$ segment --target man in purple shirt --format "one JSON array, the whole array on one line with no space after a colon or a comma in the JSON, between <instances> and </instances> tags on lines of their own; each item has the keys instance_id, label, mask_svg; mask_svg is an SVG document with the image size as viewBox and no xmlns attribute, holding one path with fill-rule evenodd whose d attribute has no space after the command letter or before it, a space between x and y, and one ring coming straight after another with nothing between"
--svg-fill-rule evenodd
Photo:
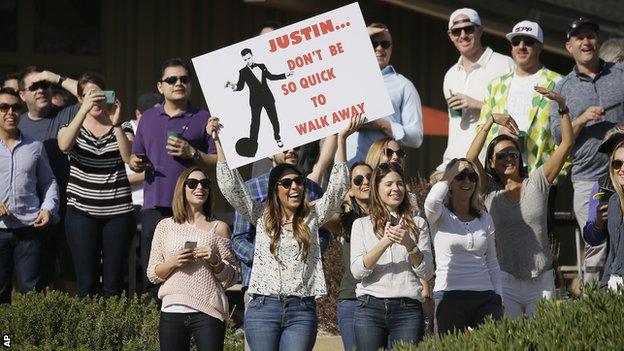
<instances>
[{"instance_id":1,"label":"man in purple shirt","mask_svg":"<svg viewBox=\"0 0 624 351\"><path fill-rule=\"evenodd\" d=\"M22 105L16 92L8 88L1 88L0 93L0 177L1 181L0 186L0 303L11 303L12 282L14 272L21 292L25 293L32 290L42 288L40 265L43 235L41 231L54 221L58 221L59 194L57 184L49 164L45 149L42 143L21 132L18 127Z\"/></svg>"},{"instance_id":2,"label":"man in purple shirt","mask_svg":"<svg viewBox=\"0 0 624 351\"><path fill-rule=\"evenodd\" d=\"M133 146L133 154L130 161L130 167L136 171L146 171L144 187L144 202L142 215L141 246L141 262L143 266L144 281L151 296L156 299L157 287L148 283L145 273L149 258L154 231L159 221L172 215L172 199L177 178L187 168L194 164L206 170L216 164L216 151L213 140L204 130L210 115L208 111L196 109L191 106L189 100L191 85L188 65L180 59L175 58L165 61L161 71L161 78L157 85L157 89L164 97L164 103L145 111L142 117L142 122L138 126Z\"/></svg>"}]
</instances>

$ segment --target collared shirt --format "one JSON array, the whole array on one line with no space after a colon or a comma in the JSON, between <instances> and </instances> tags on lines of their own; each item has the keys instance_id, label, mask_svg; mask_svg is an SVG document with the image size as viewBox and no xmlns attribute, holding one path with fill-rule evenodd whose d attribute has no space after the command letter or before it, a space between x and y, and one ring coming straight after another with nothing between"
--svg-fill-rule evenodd
<instances>
[{"instance_id":1,"label":"collared shirt","mask_svg":"<svg viewBox=\"0 0 624 351\"><path fill-rule=\"evenodd\" d=\"M421 145L423 138L423 128L421 102L420 97L416 89L410 80L400 74L391 65L387 65L382 71L382 75L392 103L395 113L384 118L390 123L392 131L393 137L400 145L408 147L416 148ZM367 130L356 132L347 139L347 157L349 165L359 161L364 161L369 148L375 141L386 137L386 135L379 131Z\"/></svg>"},{"instance_id":2,"label":"collared shirt","mask_svg":"<svg viewBox=\"0 0 624 351\"><path fill-rule=\"evenodd\" d=\"M443 84L443 94L446 99L450 98L451 94L461 93L479 101L484 101L487 95L487 86L491 80L512 71L515 65L512 59L508 56L494 52L491 48L487 47L477 62L466 71L461 64L461 56L456 64L447 71ZM443 163L437 168L443 170L447 163L454 158L464 157L474 138L476 124L479 118L480 110L462 109L462 117L453 117L449 112L449 126L447 147L443 157Z\"/></svg>"},{"instance_id":3,"label":"collared shirt","mask_svg":"<svg viewBox=\"0 0 624 351\"><path fill-rule=\"evenodd\" d=\"M133 154L145 153L155 169L146 173L144 185L144 202L143 209L149 209L157 207L171 207L174 190L177 179L182 172L193 164L192 160L169 155L166 150L168 131L174 131L181 134L194 148L212 154L216 153L214 142L204 129L211 114L207 111L194 108L189 105L188 110L179 115L173 116L167 115L162 104L144 111L141 122L138 126L132 150Z\"/></svg>"},{"instance_id":4,"label":"collared shirt","mask_svg":"<svg viewBox=\"0 0 624 351\"><path fill-rule=\"evenodd\" d=\"M593 79L579 72L576 66L567 76L557 83L554 91L566 98L566 104L570 110L569 115L573 121L586 111L589 106L601 106L605 111L602 120L587 122L578 135L571 153L573 158L571 180L576 181L596 181L603 175L607 173L608 163L608 155L598 152L598 148L606 132L616 124L624 122L624 65L600 60L600 71ZM551 130L557 143L561 142L561 124L557 104L552 104L550 116Z\"/></svg>"},{"instance_id":5,"label":"collared shirt","mask_svg":"<svg viewBox=\"0 0 624 351\"><path fill-rule=\"evenodd\" d=\"M15 229L32 225L42 209L50 211L53 223L58 220L59 197L57 184L49 164L43 144L22 133L11 150L0 140L0 177L2 181L0 187L0 201L6 205L12 215L6 216L0 216L0 228ZM43 201L41 201L38 194L42 195Z\"/></svg>"},{"instance_id":6,"label":"collared shirt","mask_svg":"<svg viewBox=\"0 0 624 351\"><path fill-rule=\"evenodd\" d=\"M248 287L253 261L256 231L256 227L249 222L236 210L231 241L232 248L238 260L241 262L242 284L244 288ZM256 178L251 179L245 182L253 201L264 203L268 197L268 188L269 172ZM312 201L321 198L323 194L323 190L316 182L306 179L306 192L308 200ZM331 238L331 234L325 229L320 228L319 231L319 239L322 252L327 247Z\"/></svg>"}]
</instances>

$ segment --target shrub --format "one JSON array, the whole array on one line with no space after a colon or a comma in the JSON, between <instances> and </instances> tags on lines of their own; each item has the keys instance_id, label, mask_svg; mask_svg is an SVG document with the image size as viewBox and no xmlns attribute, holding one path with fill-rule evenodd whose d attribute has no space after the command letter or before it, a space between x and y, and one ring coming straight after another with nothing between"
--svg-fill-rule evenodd
<instances>
[{"instance_id":1,"label":"shrub","mask_svg":"<svg viewBox=\"0 0 624 351\"><path fill-rule=\"evenodd\" d=\"M24 295L15 295L12 304L0 305L0 332L10 335L13 347L22 350L159 350L158 332L159 313L154 303L146 299L136 298L128 299L124 297L105 299L99 297L78 299L59 292L50 291L43 293L31 293ZM226 350L242 350L242 338L236 338L229 330L226 339Z\"/></svg>"},{"instance_id":2,"label":"shrub","mask_svg":"<svg viewBox=\"0 0 624 351\"><path fill-rule=\"evenodd\" d=\"M532 318L525 317L515 320L504 319L497 322L489 321L476 330L462 334L454 334L440 338L430 337L418 345L418 350L620 350L624 349L624 296L620 293L599 291L595 288L586 290L586 295L581 299L541 302L538 306L536 315ZM416 350L414 346L402 345L394 348L395 351Z\"/></svg>"}]
</instances>

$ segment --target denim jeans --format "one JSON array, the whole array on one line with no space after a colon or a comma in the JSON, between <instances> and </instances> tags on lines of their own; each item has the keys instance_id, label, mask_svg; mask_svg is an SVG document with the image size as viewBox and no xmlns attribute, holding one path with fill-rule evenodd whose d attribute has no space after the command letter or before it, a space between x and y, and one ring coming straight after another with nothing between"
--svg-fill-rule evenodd
<instances>
[{"instance_id":1,"label":"denim jeans","mask_svg":"<svg viewBox=\"0 0 624 351\"><path fill-rule=\"evenodd\" d=\"M97 218L68 207L65 221L67 238L72 255L77 279L77 293L79 297L99 294L100 268L102 277L102 290L104 298L122 294L124 288L123 278L127 260L129 242L131 235L131 231L135 230L134 212L129 213L109 218Z\"/></svg>"},{"instance_id":2,"label":"denim jeans","mask_svg":"<svg viewBox=\"0 0 624 351\"><path fill-rule=\"evenodd\" d=\"M254 295L253 299L249 302L245 316L245 335L252 351L273 351L277 350L288 351L311 351L315 343L318 328L315 298L311 297L302 298L291 296L272 296Z\"/></svg>"},{"instance_id":3,"label":"denim jeans","mask_svg":"<svg viewBox=\"0 0 624 351\"><path fill-rule=\"evenodd\" d=\"M368 295L359 296L355 312L355 338L358 351L375 351L382 347L390 350L394 343L401 341L416 344L422 340L424 333L424 317L421 303L416 299L403 298L381 299Z\"/></svg>"},{"instance_id":4,"label":"denim jeans","mask_svg":"<svg viewBox=\"0 0 624 351\"><path fill-rule=\"evenodd\" d=\"M160 351L186 351L190 350L190 340L192 334L198 351L219 351L223 350L225 333L225 322L204 313L173 313L161 312L160 317L159 329Z\"/></svg>"},{"instance_id":5,"label":"denim jeans","mask_svg":"<svg viewBox=\"0 0 624 351\"><path fill-rule=\"evenodd\" d=\"M141 269L144 285L144 292L148 293L150 297L160 305L160 301L157 295L160 284L152 284L148 279L146 274L151 248L152 241L156 226L163 219L172 216L172 208L159 207L158 208L146 209L142 211L141 216L140 250L141 262Z\"/></svg>"},{"instance_id":6,"label":"denim jeans","mask_svg":"<svg viewBox=\"0 0 624 351\"><path fill-rule=\"evenodd\" d=\"M27 227L16 229L0 229L0 303L11 303L11 298L13 274L15 272L17 282L21 293L25 293L32 290L38 290L41 288L40 259L42 252L42 237L45 232L38 231L31 227Z\"/></svg>"},{"instance_id":7,"label":"denim jeans","mask_svg":"<svg viewBox=\"0 0 624 351\"><path fill-rule=\"evenodd\" d=\"M355 320L355 312L356 306L358 302L356 299L342 299L338 301L337 311L338 321L340 334L343 344L345 351L351 351L355 349L355 328L354 324Z\"/></svg>"}]
</instances>

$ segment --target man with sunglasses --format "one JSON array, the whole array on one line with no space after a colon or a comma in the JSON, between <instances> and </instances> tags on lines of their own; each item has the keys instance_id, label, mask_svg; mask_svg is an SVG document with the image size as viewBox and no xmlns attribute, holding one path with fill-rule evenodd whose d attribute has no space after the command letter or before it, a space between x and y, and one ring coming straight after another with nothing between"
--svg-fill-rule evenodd
<instances>
[{"instance_id":1,"label":"man with sunglasses","mask_svg":"<svg viewBox=\"0 0 624 351\"><path fill-rule=\"evenodd\" d=\"M34 139L43 143L55 177L58 184L60 197L60 206L59 210L60 222L48 227L44 236L42 275L43 284L48 285L55 280L57 261L59 269L59 277L64 289L71 292L74 288L76 279L72 260L65 235L65 228L64 224L66 201L66 191L69 175L69 162L67 156L60 151L57 140L58 131L65 125L69 124L79 109L79 103L64 108L56 106L52 103L52 85L58 85L73 95L77 96L77 81L42 69L36 66L29 66L22 71L18 82L19 88L19 94L27 109L22 113L19 124L19 128Z\"/></svg>"},{"instance_id":2,"label":"man with sunglasses","mask_svg":"<svg viewBox=\"0 0 624 351\"><path fill-rule=\"evenodd\" d=\"M620 63L606 62L599 58L599 51L601 44L599 36L599 24L589 19L581 17L573 21L567 30L565 48L573 56L575 63L573 70L556 85L554 91L566 99L576 141L571 154L573 158L571 176L574 192L574 211L579 225L582 229L588 220L589 195L593 186L608 171L608 156L598 151L599 146L607 131L618 123L624 122L624 65ZM606 245L595 247L585 245L585 258L584 281L598 280L606 255ZM550 128L557 143L561 140L561 130L559 112L555 103L551 107Z\"/></svg>"},{"instance_id":3,"label":"man with sunglasses","mask_svg":"<svg viewBox=\"0 0 624 351\"><path fill-rule=\"evenodd\" d=\"M43 244L41 231L53 222L58 220L59 197L57 184L49 164L43 144L24 133L18 128L22 106L19 97L13 89L0 88L0 177L4 183L0 188L0 303L10 303L11 298L13 275L15 273L19 287L19 291L23 293L43 288L40 269Z\"/></svg>"},{"instance_id":4,"label":"man with sunglasses","mask_svg":"<svg viewBox=\"0 0 624 351\"><path fill-rule=\"evenodd\" d=\"M190 68L185 62L177 57L164 62L160 72L161 76L157 84L157 89L164 97L164 102L143 112L142 121L138 125L133 145L130 167L137 172L146 171L144 185L143 209L141 215L142 228L140 237L141 257L144 272L147 267L154 231L159 221L172 215L172 201L176 182L181 173L193 164L207 171L216 164L216 150L211 136L207 134L205 129L210 115L208 111L198 109L191 106L189 99L191 93ZM144 273L144 281L151 296L156 300L158 287L151 284Z\"/></svg>"},{"instance_id":5,"label":"man with sunglasses","mask_svg":"<svg viewBox=\"0 0 624 351\"><path fill-rule=\"evenodd\" d=\"M394 109L394 114L368 122L363 127L348 138L347 143L347 156L348 164L351 165L357 162L364 161L369 148L375 141L387 137L393 138L402 146L417 148L421 145L423 138L423 131L421 101L419 94L411 81L396 71L394 67L389 64L393 47L393 40L387 25L380 23L371 23L367 27L373 49Z\"/></svg>"},{"instance_id":6,"label":"man with sunglasses","mask_svg":"<svg viewBox=\"0 0 624 351\"><path fill-rule=\"evenodd\" d=\"M486 139L486 145L500 134L508 134L517 136L523 159L529 174L543 164L557 147L550 131L550 116L552 101L538 92L535 87L539 87L549 90L553 90L557 82L561 79L561 75L542 66L539 60L543 45L543 33L541 28L537 23L525 20L517 23L506 37L510 42L512 55L515 65L514 70L491 81L487 88L487 96L481 110L480 118L477 124L477 131L481 130L491 114L501 114L507 116L507 126L493 125ZM567 163L560 174L560 179L564 180L571 163Z\"/></svg>"},{"instance_id":7,"label":"man with sunglasses","mask_svg":"<svg viewBox=\"0 0 624 351\"><path fill-rule=\"evenodd\" d=\"M464 157L475 135L475 129L483 103L487 93L487 85L493 79L509 72L513 69L514 65L513 61L510 57L494 52L491 48L482 46L481 39L483 29L479 15L475 10L468 8L461 8L456 10L450 15L448 25L448 36L460 54L459 61L447 71L443 83L443 93L448 105L449 121L448 140L442 163L437 169L443 171L451 159Z\"/></svg>"}]
</instances>

